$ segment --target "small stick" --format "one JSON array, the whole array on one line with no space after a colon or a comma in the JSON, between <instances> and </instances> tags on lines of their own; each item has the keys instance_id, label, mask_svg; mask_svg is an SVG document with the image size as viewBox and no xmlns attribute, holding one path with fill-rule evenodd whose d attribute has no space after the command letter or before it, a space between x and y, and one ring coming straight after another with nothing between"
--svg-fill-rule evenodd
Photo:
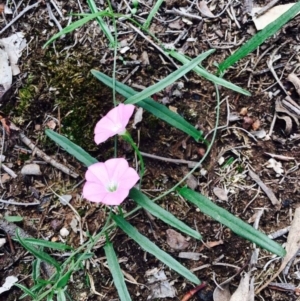
<instances>
[{"instance_id":1,"label":"small stick","mask_svg":"<svg viewBox=\"0 0 300 301\"><path fill-rule=\"evenodd\" d=\"M15 253L15 251L12 241L11 237L8 233L6 234L7 238L11 251L12 255L16 254Z\"/></svg>"},{"instance_id":2,"label":"small stick","mask_svg":"<svg viewBox=\"0 0 300 301\"><path fill-rule=\"evenodd\" d=\"M197 292L205 287L206 287L206 283L204 282L202 283L191 290L185 295L181 301L187 301L191 299Z\"/></svg>"},{"instance_id":3,"label":"small stick","mask_svg":"<svg viewBox=\"0 0 300 301\"><path fill-rule=\"evenodd\" d=\"M59 30L60 31L62 31L62 27L61 25L55 16L52 12L51 8L49 3L46 3L47 8L49 16L49 19L54 21L54 22ZM65 35L63 35L60 37L61 39L65 37Z\"/></svg>"},{"instance_id":4,"label":"small stick","mask_svg":"<svg viewBox=\"0 0 300 301\"><path fill-rule=\"evenodd\" d=\"M143 156L154 159L160 160L177 164L186 164L191 168L195 166L198 162L190 161L179 159L174 159L158 156L142 152L140 152L142 156Z\"/></svg>"},{"instance_id":5,"label":"small stick","mask_svg":"<svg viewBox=\"0 0 300 301\"><path fill-rule=\"evenodd\" d=\"M16 178L17 176L17 174L5 165L6 164L1 163L1 168L8 174L13 178Z\"/></svg>"},{"instance_id":6,"label":"small stick","mask_svg":"<svg viewBox=\"0 0 300 301\"><path fill-rule=\"evenodd\" d=\"M23 10L12 20L0 31L0 35L13 24L28 11L31 10L31 9L36 7L40 4L41 0L38 0L37 2L29 6L28 6Z\"/></svg>"},{"instance_id":7,"label":"small stick","mask_svg":"<svg viewBox=\"0 0 300 301\"><path fill-rule=\"evenodd\" d=\"M255 17L257 17L263 14L275 5L279 0L273 0L270 2L256 13L255 12Z\"/></svg>"},{"instance_id":8,"label":"small stick","mask_svg":"<svg viewBox=\"0 0 300 301\"><path fill-rule=\"evenodd\" d=\"M2 203L12 205L28 206L39 205L40 203L41 202L28 203L18 202L11 200L6 200L0 199L0 203Z\"/></svg>"},{"instance_id":9,"label":"small stick","mask_svg":"<svg viewBox=\"0 0 300 301\"><path fill-rule=\"evenodd\" d=\"M171 9L173 10L166 10L165 13L169 14L173 14L178 15L189 18L199 20L201 21L203 18L199 16L190 14L188 13L183 12L175 8Z\"/></svg>"},{"instance_id":10,"label":"small stick","mask_svg":"<svg viewBox=\"0 0 300 301\"><path fill-rule=\"evenodd\" d=\"M60 170L74 178L77 178L79 175L71 170L69 168L58 162L49 156L47 155L41 150L34 145L29 138L26 137L23 133L19 133L19 136L22 142L30 148L34 153L35 154L40 157L45 161L50 164L54 167Z\"/></svg>"}]
</instances>

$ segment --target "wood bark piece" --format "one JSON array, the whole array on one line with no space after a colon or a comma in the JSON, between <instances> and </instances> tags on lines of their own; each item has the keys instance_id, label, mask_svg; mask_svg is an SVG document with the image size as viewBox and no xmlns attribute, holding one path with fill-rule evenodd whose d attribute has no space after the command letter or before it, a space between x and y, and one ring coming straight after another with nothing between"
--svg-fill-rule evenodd
<instances>
[{"instance_id":1,"label":"wood bark piece","mask_svg":"<svg viewBox=\"0 0 300 301\"><path fill-rule=\"evenodd\" d=\"M248 175L258 184L268 197L274 206L276 206L278 210L279 209L281 205L279 201L276 197L272 190L265 185L259 177L259 176L249 169Z\"/></svg>"},{"instance_id":2,"label":"wood bark piece","mask_svg":"<svg viewBox=\"0 0 300 301\"><path fill-rule=\"evenodd\" d=\"M54 167L60 170L74 178L77 178L79 175L67 167L60 163L55 160L49 156L47 155L34 144L33 144L31 140L24 135L23 133L19 133L19 136L22 142L30 148L36 155L40 157L45 161L50 164Z\"/></svg>"}]
</instances>

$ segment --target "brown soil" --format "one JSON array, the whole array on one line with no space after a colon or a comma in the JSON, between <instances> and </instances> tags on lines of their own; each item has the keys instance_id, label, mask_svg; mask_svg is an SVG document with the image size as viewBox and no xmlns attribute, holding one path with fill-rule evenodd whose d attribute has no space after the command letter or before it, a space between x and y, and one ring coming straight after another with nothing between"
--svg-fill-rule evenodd
<instances>
[{"instance_id":1,"label":"brown soil","mask_svg":"<svg viewBox=\"0 0 300 301\"><path fill-rule=\"evenodd\" d=\"M28 203L40 200L40 206L21 206L0 204L0 215L23 216L23 221L16 224L32 237L60 241L59 230L64 226L71 231L65 242L77 249L80 243L78 235L69 228L74 215L70 208L61 204L54 193L72 195L71 203L81 216L83 232L95 233L104 225L106 214L105 208L88 202L81 197L85 167L54 144L43 134L49 120L55 120L57 130L102 161L113 156L113 140L96 147L93 141L93 129L98 119L112 107L112 91L97 81L89 72L93 68L112 76L113 51L107 47L108 43L96 22L91 22L56 42L43 50L42 46L58 29L50 24L46 6L42 3L36 8L29 11L4 33L1 38L22 30L25 34L28 46L20 59L21 74L15 77L11 95L2 105L3 116L15 123L35 145L60 162L73 168L80 176L74 179L49 165L41 164L42 176L22 176L20 171L26 163L38 160L20 140L15 132L3 138L5 162L18 176L5 181L2 172L2 199ZM266 65L273 51L279 47L280 59L274 62L276 72L287 91L295 101L299 101L299 96L287 78L292 71L298 74L299 15L255 51L240 61L226 72L225 79L251 92L250 98L221 87L220 128L210 154L202 166L208 172L204 177L199 170L194 173L197 183L196 190L211 198L219 205L245 221L253 217L258 208L266 208L259 224L259 230L268 234L290 225L293 213L299 202L299 170L278 176L266 164L270 157L265 153L270 153L295 158L281 163L286 173L300 161L298 136L299 130L295 122L290 133L285 132L285 122L278 118L269 140L250 137L243 129L252 132L252 125L247 125L240 112L247 107L247 118L261 123L258 129L269 132L275 111L275 99L284 99L285 95ZM216 286L214 279L220 283L237 273L235 268L217 263L231 264L242 268L249 262L253 248L252 244L237 236L214 220L202 214L174 193L158 201L161 206L201 233L204 242L191 239L187 251L202 253L199 261L178 258L179 250L172 250L166 241L167 225L156 219L152 220L141 210L130 218L130 223L162 249L173 256L189 269L202 268L194 273L207 284L206 289L190 300L213 300L209 296ZM253 23L240 2L233 5L239 27L226 13L215 19L192 20L192 25L179 22L180 29L171 29L169 21L177 16L164 13L167 8L184 6L180 1L167 1L149 30L165 43L175 42L179 31L187 30L188 34L176 45L176 49L183 49L185 54L193 57L211 48L210 43L217 46L214 54L204 61L203 66L212 73L216 73L215 62L219 63L236 50L241 39L249 40L255 31ZM134 139L139 142L141 152L169 158L199 161L205 146L145 112L142 121L136 129L128 127ZM122 269L140 284L127 283L133 301L146 300L150 294L145 273L153 268L162 268L177 290L177 297L173 300L179 300L194 286L147 253L118 229L112 239ZM118 53L117 68L117 80L123 81L135 67L133 62L141 58L143 51L148 54L150 65L138 64L139 68L127 79L126 84L138 90L137 85L148 87L175 70L172 64L163 62L157 51L143 38L127 27L125 20L120 26L119 42L126 40L132 44L125 54ZM207 134L214 128L216 99L214 85L195 74L189 73L179 96L173 96L172 91L163 91L152 97L158 101L169 96L169 106L175 107L178 113ZM82 269L75 273L67 288L72 300L119 300L108 269L102 248L97 248L91 261ZM187 172L187 167L145 157L146 172L143 187L151 197L155 197L178 182ZM0 250L0 285L8 275L16 275L26 287L32 286L31 265L34 258L14 241L15 255L7 243ZM257 284L263 283L279 268L280 260L273 261L264 272L263 267L273 256L261 249L255 275ZM280 208L274 206L247 173L250 167L273 192L281 202ZM297 300L294 292L266 289L259 295L266 300ZM134 152L120 141L117 154L129 160L131 165L135 165ZM76 0L59 3L64 15L80 11ZM17 300L22 294L18 288L13 288L0 296L0 300ZM213 192L214 187L229 189L229 200L220 202ZM295 275L298 265L292 265L285 281L296 286L299 282ZM128 199L122 205L125 213L134 208L133 201ZM227 101L231 113L236 113L240 120L228 122ZM221 157L235 161L224 168L217 162ZM220 240L224 243L210 248L202 244ZM89 274L94 281L98 295L92 292L89 282ZM240 279L238 275L231 285L231 291L235 291ZM150 11L146 5L141 4L139 13ZM18 12L35 1L30 1L19 8ZM277 241L282 244L287 241L284 235ZM223 10L217 4L214 15ZM192 8L191 14L199 15L198 9ZM186 38L195 38L195 42L188 42ZM259 1L261 7L269 1ZM67 26L67 20L62 20L62 26ZM256 65L258 58L269 49ZM271 99L270 92L278 94ZM87 5L82 3L83 9L87 11ZM6 14L7 23L12 17Z\"/></svg>"}]
</instances>

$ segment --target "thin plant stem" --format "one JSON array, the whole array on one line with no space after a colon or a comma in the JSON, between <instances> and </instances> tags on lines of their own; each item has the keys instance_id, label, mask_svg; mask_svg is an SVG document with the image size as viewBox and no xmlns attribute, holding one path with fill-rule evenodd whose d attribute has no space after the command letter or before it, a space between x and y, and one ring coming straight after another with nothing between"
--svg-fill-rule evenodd
<instances>
[{"instance_id":1,"label":"thin plant stem","mask_svg":"<svg viewBox=\"0 0 300 301\"><path fill-rule=\"evenodd\" d=\"M117 104L116 99L116 68L117 50L118 45L117 38L117 28L115 16L113 13L113 9L110 0L108 0L108 3L111 14L112 12L112 17L114 29L114 52L113 69L112 76L112 80L113 88L112 86L113 92L113 102L115 108ZM114 156L116 159L117 155L117 150L118 144L117 136L115 136L114 139Z\"/></svg>"},{"instance_id":2,"label":"thin plant stem","mask_svg":"<svg viewBox=\"0 0 300 301\"><path fill-rule=\"evenodd\" d=\"M140 168L139 172L140 178L139 188L141 189L141 185L143 176L145 171L144 161L140 151L139 150L137 146L128 132L126 130L126 133L120 136L132 146L138 157L140 161Z\"/></svg>"}]
</instances>

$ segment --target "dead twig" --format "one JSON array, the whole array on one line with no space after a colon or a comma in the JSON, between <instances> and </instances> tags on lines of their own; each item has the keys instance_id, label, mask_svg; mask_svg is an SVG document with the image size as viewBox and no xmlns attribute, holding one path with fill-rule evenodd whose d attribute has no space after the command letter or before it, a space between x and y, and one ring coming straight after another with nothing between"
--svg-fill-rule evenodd
<instances>
[{"instance_id":1,"label":"dead twig","mask_svg":"<svg viewBox=\"0 0 300 301\"><path fill-rule=\"evenodd\" d=\"M40 205L40 202L28 203L18 202L11 200L6 200L0 199L0 203L8 204L11 205L26 206Z\"/></svg>"},{"instance_id":2,"label":"dead twig","mask_svg":"<svg viewBox=\"0 0 300 301\"><path fill-rule=\"evenodd\" d=\"M265 193L268 197L274 206L278 207L278 208L280 207L280 203L278 199L276 197L272 190L265 185L257 174L256 174L251 170L249 169L248 173L251 178L256 182Z\"/></svg>"},{"instance_id":3,"label":"dead twig","mask_svg":"<svg viewBox=\"0 0 300 301\"><path fill-rule=\"evenodd\" d=\"M35 3L29 6L28 6L23 10L12 20L0 31L0 35L5 31L12 25L28 11L38 6L42 0L40 0Z\"/></svg>"},{"instance_id":4,"label":"dead twig","mask_svg":"<svg viewBox=\"0 0 300 301\"><path fill-rule=\"evenodd\" d=\"M273 0L271 1L265 6L256 13L255 12L255 17L261 16L262 15L271 8L278 2L280 1L278 0Z\"/></svg>"},{"instance_id":5,"label":"dead twig","mask_svg":"<svg viewBox=\"0 0 300 301\"><path fill-rule=\"evenodd\" d=\"M199 20L201 21L202 19L202 17L194 15L184 12L181 11L175 8L171 9L173 10L166 10L165 13L169 14L173 14L182 16L187 18Z\"/></svg>"},{"instance_id":6,"label":"dead twig","mask_svg":"<svg viewBox=\"0 0 300 301\"><path fill-rule=\"evenodd\" d=\"M24 135L23 133L19 133L19 136L22 142L30 148L36 155L40 157L45 161L50 164L54 167L60 170L74 178L77 178L79 175L67 167L60 163L55 160L49 156L47 155L34 144L33 144L31 140Z\"/></svg>"},{"instance_id":7,"label":"dead twig","mask_svg":"<svg viewBox=\"0 0 300 301\"><path fill-rule=\"evenodd\" d=\"M158 156L150 154L144 152L140 152L142 156L158 160L161 160L167 162L178 164L187 164L189 168L191 168L196 167L194 166L198 164L198 162L190 161L179 159L174 159ZM201 167L200 165L199 167Z\"/></svg>"}]
</instances>

